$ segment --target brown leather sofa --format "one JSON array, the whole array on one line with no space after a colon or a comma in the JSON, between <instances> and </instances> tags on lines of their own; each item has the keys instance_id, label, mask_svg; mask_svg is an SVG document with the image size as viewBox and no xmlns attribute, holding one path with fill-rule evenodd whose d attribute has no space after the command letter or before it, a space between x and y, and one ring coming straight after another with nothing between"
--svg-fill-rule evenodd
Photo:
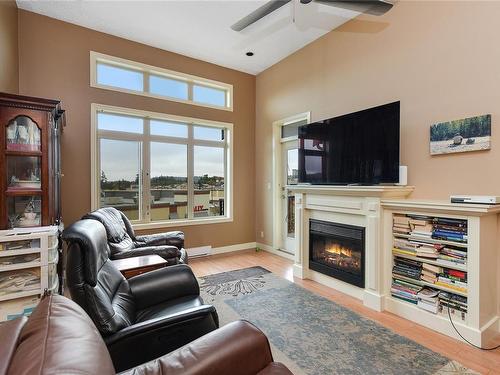
<instances>
[{"instance_id":1,"label":"brown leather sofa","mask_svg":"<svg viewBox=\"0 0 500 375\"><path fill-rule=\"evenodd\" d=\"M67 298L58 295L44 297L30 318L21 318L0 324L0 375L67 374L90 375L101 375L116 374L109 354L102 338L90 319L79 306ZM250 323L243 321L238 321L229 324L202 337L162 357L122 372L122 375L272 375L293 375L283 364L273 362L269 344L264 334Z\"/></svg>"}]
</instances>

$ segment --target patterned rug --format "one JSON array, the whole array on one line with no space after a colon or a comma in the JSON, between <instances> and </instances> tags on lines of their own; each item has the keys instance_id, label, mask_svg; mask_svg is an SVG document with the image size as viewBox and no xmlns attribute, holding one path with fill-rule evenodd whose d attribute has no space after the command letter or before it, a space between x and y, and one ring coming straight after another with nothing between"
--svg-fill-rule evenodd
<instances>
[{"instance_id":1,"label":"patterned rug","mask_svg":"<svg viewBox=\"0 0 500 375\"><path fill-rule=\"evenodd\" d=\"M205 302L215 306L219 314L221 325L240 319L245 319L253 323L265 333L271 343L274 359L287 365L295 375L362 374L404 374L411 375L478 374L456 362L401 336L378 324L357 314L350 310L271 273L262 267L252 267L244 269L211 275L200 278L201 294Z\"/></svg>"}]
</instances>

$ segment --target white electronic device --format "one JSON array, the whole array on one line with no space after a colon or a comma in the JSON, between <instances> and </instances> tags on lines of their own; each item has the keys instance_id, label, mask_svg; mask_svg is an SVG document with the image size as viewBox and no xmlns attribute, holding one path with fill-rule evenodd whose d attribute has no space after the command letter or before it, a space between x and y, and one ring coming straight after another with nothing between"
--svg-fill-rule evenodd
<instances>
[{"instance_id":1,"label":"white electronic device","mask_svg":"<svg viewBox=\"0 0 500 375\"><path fill-rule=\"evenodd\" d=\"M450 198L451 203L458 203L481 204L492 204L490 205L500 204L500 197L498 196L481 196L455 195L451 195Z\"/></svg>"},{"instance_id":2,"label":"white electronic device","mask_svg":"<svg viewBox=\"0 0 500 375\"><path fill-rule=\"evenodd\" d=\"M408 171L408 170L407 166L400 166L399 169L399 182L395 185L405 186L407 185Z\"/></svg>"}]
</instances>

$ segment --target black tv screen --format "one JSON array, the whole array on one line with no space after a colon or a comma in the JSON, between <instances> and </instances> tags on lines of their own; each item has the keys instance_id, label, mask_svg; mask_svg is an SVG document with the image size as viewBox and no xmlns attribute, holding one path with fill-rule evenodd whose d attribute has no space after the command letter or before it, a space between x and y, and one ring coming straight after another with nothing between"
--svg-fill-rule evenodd
<instances>
[{"instance_id":1,"label":"black tv screen","mask_svg":"<svg viewBox=\"0 0 500 375\"><path fill-rule=\"evenodd\" d=\"M400 101L301 126L299 130L299 183L343 185L354 184L371 185L385 183L397 183L399 179L400 127Z\"/></svg>"}]
</instances>

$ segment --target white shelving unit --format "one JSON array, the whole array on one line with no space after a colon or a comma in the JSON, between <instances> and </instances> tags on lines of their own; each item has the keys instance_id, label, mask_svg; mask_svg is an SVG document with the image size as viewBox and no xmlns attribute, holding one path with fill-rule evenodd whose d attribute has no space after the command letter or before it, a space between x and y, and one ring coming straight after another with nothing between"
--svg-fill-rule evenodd
<instances>
[{"instance_id":1,"label":"white shelving unit","mask_svg":"<svg viewBox=\"0 0 500 375\"><path fill-rule=\"evenodd\" d=\"M57 293L58 287L57 265L58 259L58 226L49 226L48 227L26 228L0 231L0 321L9 320L21 315L29 315L38 302L42 294L47 290Z\"/></svg>"},{"instance_id":2,"label":"white shelving unit","mask_svg":"<svg viewBox=\"0 0 500 375\"><path fill-rule=\"evenodd\" d=\"M385 310L460 340L449 319L448 313L445 306L441 313L435 314L422 309L413 304L391 296L393 257L396 255L401 258L412 259L450 269L454 269L467 272L467 292L462 292L420 280L407 279L412 283L437 289L467 297L467 313L464 321L458 316L452 314L453 323L464 337L476 345L485 346L495 337L500 334L498 268L499 263L498 234L498 213L500 213L500 206L492 205L453 204L444 202L409 200L382 200L383 211L384 287L385 300L384 305ZM394 214L403 215L419 215L423 216L467 220L467 244L450 241L435 240L431 242L460 247L467 251L467 265L456 265L452 266L441 264L437 261L409 255L393 254L393 218ZM398 238L408 236L397 234Z\"/></svg>"}]
</instances>

